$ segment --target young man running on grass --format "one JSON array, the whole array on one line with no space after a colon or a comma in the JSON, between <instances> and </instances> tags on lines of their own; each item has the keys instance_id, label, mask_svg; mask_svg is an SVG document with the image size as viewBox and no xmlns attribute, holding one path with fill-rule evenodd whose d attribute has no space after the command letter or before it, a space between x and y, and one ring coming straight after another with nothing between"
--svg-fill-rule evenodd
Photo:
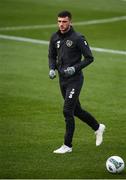
<instances>
[{"instance_id":1,"label":"young man running on grass","mask_svg":"<svg viewBox=\"0 0 126 180\"><path fill-rule=\"evenodd\" d=\"M58 72L59 78L59 82L62 95L64 99L64 103L63 112L65 120L66 126L65 134L64 139L64 144L59 148L55 150L54 149L54 153L63 154L68 152L72 152L72 141L75 128L75 121L74 116L78 117L82 122L84 122L94 130L96 137L96 146L98 146L102 143L103 139L103 133L105 129L105 125L103 124L99 124L97 120L88 112L82 108L79 99L80 92L84 81L84 77L82 71L82 69L89 65L94 60L90 49L88 43L85 38L84 36L79 33L78 33L73 29L71 21L72 17L70 12L68 11L63 11L58 14L58 24L59 30L55 33L52 36L50 40L49 51L49 76L52 80L56 77L56 73L55 70L59 71ZM82 61L81 58L83 55L84 59Z\"/></svg>"}]
</instances>

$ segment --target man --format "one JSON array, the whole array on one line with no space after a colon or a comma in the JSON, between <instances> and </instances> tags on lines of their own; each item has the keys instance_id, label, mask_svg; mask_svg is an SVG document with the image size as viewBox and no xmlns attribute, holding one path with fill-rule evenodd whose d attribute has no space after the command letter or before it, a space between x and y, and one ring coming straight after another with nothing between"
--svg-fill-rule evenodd
<instances>
[{"instance_id":1,"label":"man","mask_svg":"<svg viewBox=\"0 0 126 180\"><path fill-rule=\"evenodd\" d=\"M69 11L63 11L58 14L58 24L59 30L55 33L52 36L50 40L49 51L49 69L50 69L49 73L49 77L53 80L56 76L56 74L55 70L59 71L58 72L59 78L59 82L62 95L64 99L64 103L63 112L65 120L66 126L66 130L64 138L64 144L59 148L52 152L56 153L61 154L69 152L72 152L72 140L74 132L75 127L75 123L74 116L78 117L81 120L86 123L95 131L96 139L96 146L98 146L102 143L103 139L103 133L105 129L105 125L101 124L99 124L95 118L89 113L83 109L82 108L79 100L79 96L83 83L83 79L82 69L89 65L89 64L93 62L93 57L87 41L86 40L84 36L83 36L79 33L75 32L72 26L71 19L72 19L71 14ZM82 61L81 58L83 55L84 59Z\"/></svg>"}]
</instances>

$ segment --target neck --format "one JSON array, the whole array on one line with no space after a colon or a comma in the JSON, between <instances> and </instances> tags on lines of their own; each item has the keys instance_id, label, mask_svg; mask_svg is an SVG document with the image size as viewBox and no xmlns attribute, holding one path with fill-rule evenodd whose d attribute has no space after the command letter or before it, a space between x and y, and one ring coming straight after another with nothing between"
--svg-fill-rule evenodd
<instances>
[{"instance_id":1,"label":"neck","mask_svg":"<svg viewBox=\"0 0 126 180\"><path fill-rule=\"evenodd\" d=\"M70 25L67 30L63 31L60 32L63 34L67 33L70 29Z\"/></svg>"}]
</instances>

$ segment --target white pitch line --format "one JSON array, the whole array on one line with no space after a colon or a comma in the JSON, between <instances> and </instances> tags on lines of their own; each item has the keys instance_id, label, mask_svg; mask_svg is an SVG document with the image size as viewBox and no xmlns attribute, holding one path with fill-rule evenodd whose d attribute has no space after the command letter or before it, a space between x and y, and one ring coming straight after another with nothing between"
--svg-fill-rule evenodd
<instances>
[{"instance_id":1,"label":"white pitch line","mask_svg":"<svg viewBox=\"0 0 126 180\"><path fill-rule=\"evenodd\" d=\"M12 26L8 27L0 27L0 31L9 31L12 30L10 31L17 30L21 30L34 29L41 29L50 28L57 27L57 25L55 24L52 24L48 25L36 25L22 26L18 26L10 27Z\"/></svg>"},{"instance_id":2,"label":"white pitch line","mask_svg":"<svg viewBox=\"0 0 126 180\"><path fill-rule=\"evenodd\" d=\"M101 52L115 54L126 55L126 51L119 50L107 49L103 48L99 48L91 47L92 50L97 52Z\"/></svg>"},{"instance_id":3,"label":"white pitch line","mask_svg":"<svg viewBox=\"0 0 126 180\"><path fill-rule=\"evenodd\" d=\"M34 39L21 37L12 36L6 35L0 35L0 39L11 40L15 41L26 42L36 44L49 45L49 41L41 40ZM98 52L102 52L114 54L126 55L126 51L119 50L107 49L103 48L91 47L92 50Z\"/></svg>"},{"instance_id":4,"label":"white pitch line","mask_svg":"<svg viewBox=\"0 0 126 180\"><path fill-rule=\"evenodd\" d=\"M74 26L80 26L87 25L100 24L113 22L126 20L126 16L118 16L120 17L115 17L103 19L99 19L86 21L78 22L73 23ZM18 26L10 27L12 26L8 27L0 27L0 31L20 30L33 29L41 29L50 28L57 27L57 24L49 24L47 25L36 25L22 26Z\"/></svg>"},{"instance_id":5,"label":"white pitch line","mask_svg":"<svg viewBox=\"0 0 126 180\"><path fill-rule=\"evenodd\" d=\"M29 38L20 37L5 35L1 35L0 33L0 39L11 40L15 41L28 42L35 44L40 44L47 45L50 43L48 41L42 40L33 39Z\"/></svg>"},{"instance_id":6,"label":"white pitch line","mask_svg":"<svg viewBox=\"0 0 126 180\"><path fill-rule=\"evenodd\" d=\"M119 21L126 20L126 16L119 16L121 17L116 17L103 19L95 20L85 21L73 23L73 25L78 25L79 26L83 25L87 25L100 24L114 22Z\"/></svg>"}]
</instances>

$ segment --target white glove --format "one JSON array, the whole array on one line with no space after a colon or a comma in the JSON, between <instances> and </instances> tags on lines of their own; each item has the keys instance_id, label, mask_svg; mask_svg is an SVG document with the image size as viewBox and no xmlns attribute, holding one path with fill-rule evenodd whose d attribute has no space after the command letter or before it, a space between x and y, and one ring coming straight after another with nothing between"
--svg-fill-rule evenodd
<instances>
[{"instance_id":1,"label":"white glove","mask_svg":"<svg viewBox=\"0 0 126 180\"><path fill-rule=\"evenodd\" d=\"M64 71L64 72L66 76L72 76L75 72L75 68L73 67L69 67L65 70Z\"/></svg>"},{"instance_id":2,"label":"white glove","mask_svg":"<svg viewBox=\"0 0 126 180\"><path fill-rule=\"evenodd\" d=\"M55 70L51 69L49 72L49 75L50 79L54 79L56 76Z\"/></svg>"}]
</instances>

